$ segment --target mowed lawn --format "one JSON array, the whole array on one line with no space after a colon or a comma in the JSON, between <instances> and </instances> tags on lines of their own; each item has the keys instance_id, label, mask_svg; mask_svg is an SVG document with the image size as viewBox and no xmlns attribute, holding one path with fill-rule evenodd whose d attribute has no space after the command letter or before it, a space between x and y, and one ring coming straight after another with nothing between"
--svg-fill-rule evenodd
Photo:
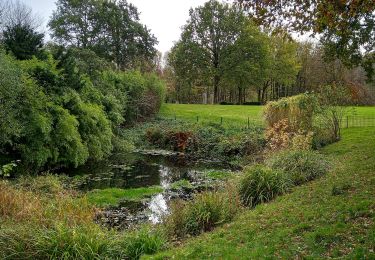
<instances>
[{"instance_id":1,"label":"mowed lawn","mask_svg":"<svg viewBox=\"0 0 375 260\"><path fill-rule=\"evenodd\" d=\"M196 121L210 123L221 123L222 119L224 124L230 125L232 124L247 125L249 119L251 123L260 124L261 126L263 119L263 106L250 106L228 105L211 105L189 104L163 104L160 111L159 117L175 119L173 118L194 122ZM357 118L358 117L374 118L373 122L375 127L375 107L349 107L346 112L348 116Z\"/></svg>"},{"instance_id":2,"label":"mowed lawn","mask_svg":"<svg viewBox=\"0 0 375 260\"><path fill-rule=\"evenodd\" d=\"M175 118L188 121L195 122L198 120L200 122L206 122L221 123L222 119L224 124L229 123L233 123L242 124L246 125L249 119L253 122L253 121L261 123L262 121L262 116L263 106L243 106L235 105L231 106L221 105L209 105L187 104L164 104L160 111L160 116L167 118Z\"/></svg>"},{"instance_id":3,"label":"mowed lawn","mask_svg":"<svg viewBox=\"0 0 375 260\"><path fill-rule=\"evenodd\" d=\"M233 222L213 231L187 241L181 246L149 258L154 259L297 259L345 258L350 259L375 259L375 132L375 128L352 128L343 130L343 140L325 148L321 151L335 163L331 172L323 178L302 186L295 188L292 193L279 197L275 201L258 206L253 210L247 210L243 213Z\"/></svg>"}]
</instances>

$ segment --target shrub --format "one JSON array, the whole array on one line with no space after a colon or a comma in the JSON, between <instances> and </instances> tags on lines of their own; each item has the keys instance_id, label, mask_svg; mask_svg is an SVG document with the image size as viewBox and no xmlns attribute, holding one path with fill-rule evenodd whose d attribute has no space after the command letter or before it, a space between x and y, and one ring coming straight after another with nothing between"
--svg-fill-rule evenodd
<instances>
[{"instance_id":1,"label":"shrub","mask_svg":"<svg viewBox=\"0 0 375 260\"><path fill-rule=\"evenodd\" d=\"M281 170L287 172L290 177L295 185L299 185L304 183L310 181L327 173L330 168L329 164L325 158L317 152L305 150L293 150L289 151L284 151L276 154L267 160L266 164L273 169L277 170Z\"/></svg>"},{"instance_id":2,"label":"shrub","mask_svg":"<svg viewBox=\"0 0 375 260\"><path fill-rule=\"evenodd\" d=\"M171 207L171 214L166 217L164 224L168 234L173 237L181 238L190 235L197 235L203 232L210 230L216 226L232 220L241 207L239 198L236 190L233 185L229 185L224 191L205 192L196 195L192 201L183 201L179 200L174 202Z\"/></svg>"},{"instance_id":3,"label":"shrub","mask_svg":"<svg viewBox=\"0 0 375 260\"><path fill-rule=\"evenodd\" d=\"M245 170L244 175L240 181L239 186L239 192L243 205L250 207L254 207L261 203L267 202L271 200L277 196L286 193L290 189L292 185L290 180L286 174L282 171L269 168L261 166L255 166Z\"/></svg>"},{"instance_id":4,"label":"shrub","mask_svg":"<svg viewBox=\"0 0 375 260\"><path fill-rule=\"evenodd\" d=\"M290 149L303 150L308 150L312 149L313 145L313 140L314 136L313 132L305 131L304 130L292 131L287 119L283 119L267 129L265 135L267 142L267 149L272 152L290 148Z\"/></svg>"},{"instance_id":5,"label":"shrub","mask_svg":"<svg viewBox=\"0 0 375 260\"><path fill-rule=\"evenodd\" d=\"M308 94L300 94L292 97L284 98L278 101L269 102L266 106L264 110L264 114L268 127L273 127L273 125L283 120L287 120L288 124L292 131L296 131L301 130L309 131L312 127L313 123L313 117L315 112L317 108L317 99L314 95Z\"/></svg>"}]
</instances>

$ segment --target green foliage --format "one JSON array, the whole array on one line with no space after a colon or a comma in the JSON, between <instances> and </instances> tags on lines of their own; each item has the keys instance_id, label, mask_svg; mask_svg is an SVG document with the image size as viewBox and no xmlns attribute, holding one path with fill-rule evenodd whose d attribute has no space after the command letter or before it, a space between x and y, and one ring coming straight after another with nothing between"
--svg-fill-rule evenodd
<instances>
[{"instance_id":1,"label":"green foliage","mask_svg":"<svg viewBox=\"0 0 375 260\"><path fill-rule=\"evenodd\" d=\"M120 2L106 1L97 1L93 0L87 1L59 0L57 3L57 9L53 14L49 23L54 38L67 45L91 50L95 52L98 56L116 64L119 69L135 68L143 62L150 63L156 54L156 50L153 46L157 43L156 39L147 28L139 22L139 13L135 6L124 1Z\"/></svg>"},{"instance_id":2,"label":"green foliage","mask_svg":"<svg viewBox=\"0 0 375 260\"><path fill-rule=\"evenodd\" d=\"M22 71L13 62L11 58L7 56L0 50L0 100L6 100L6 102L0 102L0 147L2 147L13 144L16 138L20 137L24 128L23 123L18 119L22 114L22 103L18 102L24 98L25 87L22 81Z\"/></svg>"},{"instance_id":3,"label":"green foliage","mask_svg":"<svg viewBox=\"0 0 375 260\"><path fill-rule=\"evenodd\" d=\"M76 167L85 163L88 159L95 160L100 160L110 155L113 149L113 141L118 142L117 149L130 147L129 142L120 140L118 128L126 119L129 124L135 120L151 116L158 111L163 100L164 92L164 84L156 75L150 74L146 75L135 71L124 72L102 71L97 72L93 83L87 75L81 73L71 52L66 52L62 49L55 53L57 60L51 54L47 54L45 60L32 59L21 61L15 61L10 56L0 53L0 72L3 76L0 80L0 99L7 102L0 102L0 128L1 132L0 141L0 150L18 155L29 170L37 170L44 166L71 166Z\"/></svg>"},{"instance_id":4,"label":"green foliage","mask_svg":"<svg viewBox=\"0 0 375 260\"><path fill-rule=\"evenodd\" d=\"M0 169L0 177L10 177L12 172L17 165L16 162L12 162L1 166Z\"/></svg>"},{"instance_id":5,"label":"green foliage","mask_svg":"<svg viewBox=\"0 0 375 260\"><path fill-rule=\"evenodd\" d=\"M108 97L105 101L104 104L111 118L116 118L120 123L124 117L128 123L129 123L155 115L159 110L161 105L164 100L165 84L154 74L142 74L138 71L116 72L110 71L106 71L101 74L101 78L99 81L101 84L101 91Z\"/></svg>"},{"instance_id":6,"label":"green foliage","mask_svg":"<svg viewBox=\"0 0 375 260\"><path fill-rule=\"evenodd\" d=\"M213 89L215 103L218 102L218 91L223 75L223 70L225 59L226 49L233 44L234 39L236 39L240 33L245 21L242 11L225 3L214 0L207 2L202 6L190 10L190 18L184 27L181 36L181 40L174 46L169 57L169 63L175 72L177 88L190 88L195 85L202 85L210 87ZM188 89L187 94L191 93Z\"/></svg>"},{"instance_id":7,"label":"green foliage","mask_svg":"<svg viewBox=\"0 0 375 260\"><path fill-rule=\"evenodd\" d=\"M357 2L339 2L326 0L310 1L293 1L285 2L278 0L258 2L247 0L238 0L249 11L250 15L258 24L275 28L281 27L290 32L298 32L302 33L311 32L321 35L320 41L325 48L326 58L335 59L336 57L343 61L347 66L350 66L362 64L368 71L372 77L374 60L371 56L373 51L374 33L373 35L375 21L374 14L375 6L372 0L368 0Z\"/></svg>"},{"instance_id":8,"label":"green foliage","mask_svg":"<svg viewBox=\"0 0 375 260\"><path fill-rule=\"evenodd\" d=\"M197 235L201 233L212 229L217 226L232 220L241 208L239 198L235 189L233 186L228 186L225 191L207 192L196 195L192 201L177 201L172 204L171 209L171 214L166 217L165 222L165 227L169 235L173 237L182 238L188 235Z\"/></svg>"},{"instance_id":9,"label":"green foliage","mask_svg":"<svg viewBox=\"0 0 375 260\"><path fill-rule=\"evenodd\" d=\"M31 25L23 24L16 24L12 26L7 26L7 28L2 32L3 36L2 37L2 41L6 50L11 53L19 60L25 60L30 59L34 56L40 56L43 43L44 34L39 33L32 29Z\"/></svg>"},{"instance_id":10,"label":"green foliage","mask_svg":"<svg viewBox=\"0 0 375 260\"><path fill-rule=\"evenodd\" d=\"M280 170L286 172L289 176L295 185L299 185L315 179L324 175L330 170L330 164L325 158L325 157L317 152L311 151L291 150L293 151L284 151L277 154L273 154L267 161L267 165L271 168L275 170Z\"/></svg>"},{"instance_id":11,"label":"green foliage","mask_svg":"<svg viewBox=\"0 0 375 260\"><path fill-rule=\"evenodd\" d=\"M239 192L243 205L250 207L254 207L261 203L267 202L273 199L277 196L285 193L289 191L292 186L291 181L285 172L278 170L274 170L266 167L260 166L257 166L246 169L244 175L240 181L239 186Z\"/></svg>"},{"instance_id":12,"label":"green foliage","mask_svg":"<svg viewBox=\"0 0 375 260\"><path fill-rule=\"evenodd\" d=\"M226 82L226 84L235 86L239 90L238 100L238 104L243 104L243 93L248 89L252 87L261 86L264 82L270 69L271 63L270 43L267 35L261 32L258 27L249 22L242 30L242 32L234 43L225 50L225 54L223 64L221 64L224 72L223 77Z\"/></svg>"}]
</instances>

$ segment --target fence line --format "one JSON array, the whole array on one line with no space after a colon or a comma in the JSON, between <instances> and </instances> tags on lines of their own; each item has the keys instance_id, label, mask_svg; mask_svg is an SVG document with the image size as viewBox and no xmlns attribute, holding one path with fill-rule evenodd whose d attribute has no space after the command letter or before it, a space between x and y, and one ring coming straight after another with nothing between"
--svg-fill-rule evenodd
<instances>
[{"instance_id":1,"label":"fence line","mask_svg":"<svg viewBox=\"0 0 375 260\"><path fill-rule=\"evenodd\" d=\"M249 128L252 126L264 126L265 122L260 118L249 117L240 119L236 119L225 117L217 117L207 118L209 117L195 116L189 117L183 116L179 117L175 115L168 117L163 115L162 118L170 120L182 120L193 123L212 124L217 124L223 126L230 127ZM346 116L342 118L341 125L342 128L365 127L375 127L375 116Z\"/></svg>"},{"instance_id":2,"label":"fence line","mask_svg":"<svg viewBox=\"0 0 375 260\"><path fill-rule=\"evenodd\" d=\"M343 128L362 127L375 127L375 116L348 116L344 117L341 123L341 125Z\"/></svg>"}]
</instances>

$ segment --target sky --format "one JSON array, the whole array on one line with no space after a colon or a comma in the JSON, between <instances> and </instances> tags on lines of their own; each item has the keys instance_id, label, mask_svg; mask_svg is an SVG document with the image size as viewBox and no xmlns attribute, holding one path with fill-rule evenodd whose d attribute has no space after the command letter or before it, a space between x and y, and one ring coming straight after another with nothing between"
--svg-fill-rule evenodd
<instances>
[{"instance_id":1,"label":"sky","mask_svg":"<svg viewBox=\"0 0 375 260\"><path fill-rule=\"evenodd\" d=\"M186 22L189 16L189 9L192 7L196 7L203 4L208 0L131 0L127 1L135 5L140 13L141 22L146 25L157 38L159 42L157 49L163 53L169 51L175 42L179 39L181 32L181 28ZM55 0L20 0L29 6L39 15L43 18L45 28L52 13L55 8ZM47 28L46 30L46 34L48 34Z\"/></svg>"}]
</instances>

